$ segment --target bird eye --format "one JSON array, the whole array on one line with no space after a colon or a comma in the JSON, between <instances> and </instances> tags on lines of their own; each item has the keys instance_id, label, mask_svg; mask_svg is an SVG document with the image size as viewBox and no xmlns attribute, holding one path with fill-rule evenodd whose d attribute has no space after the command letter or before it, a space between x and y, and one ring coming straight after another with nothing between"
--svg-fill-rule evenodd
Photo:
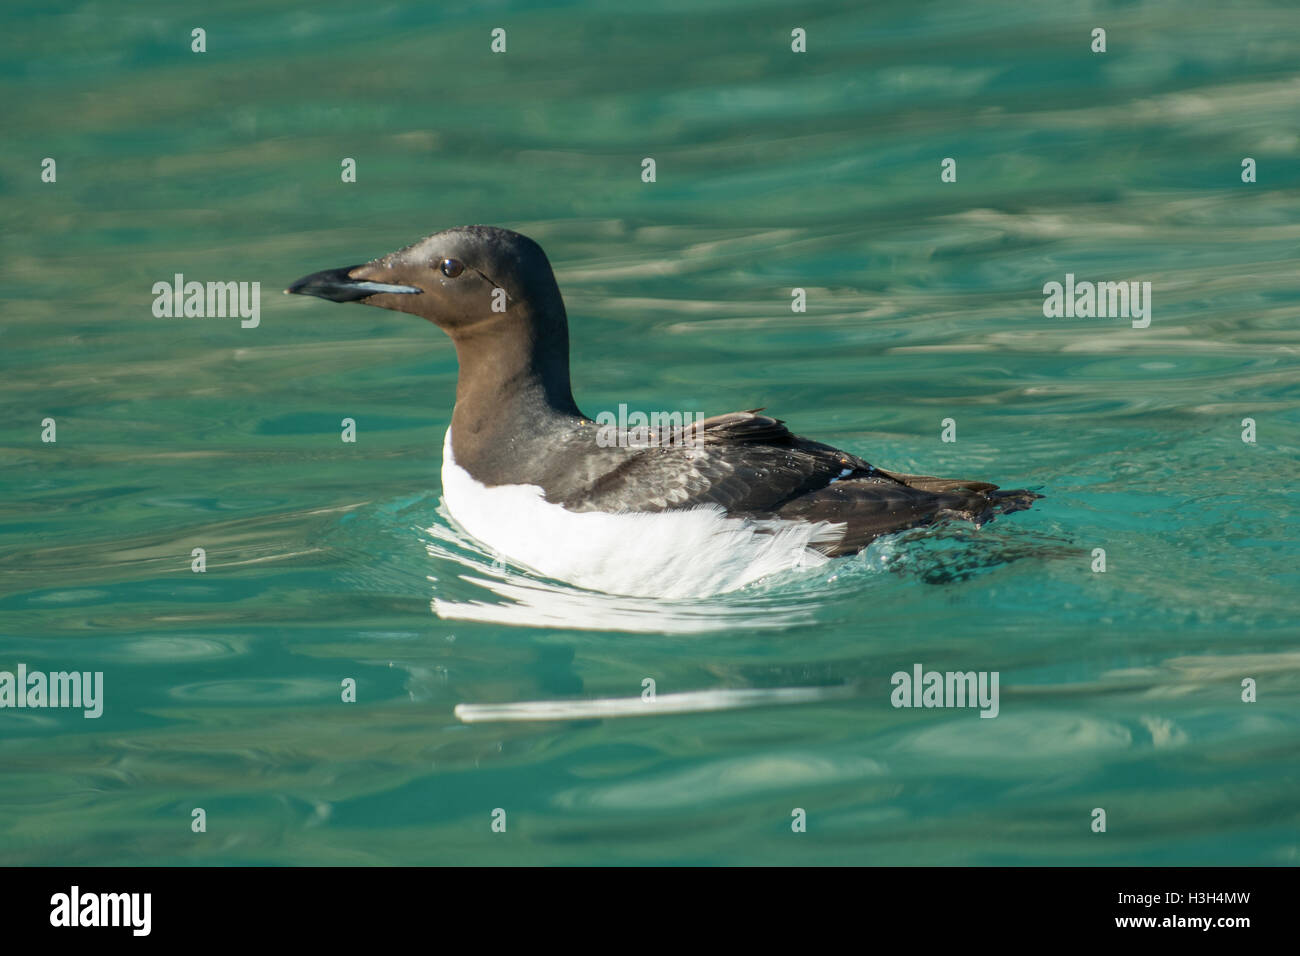
<instances>
[{"instance_id":1,"label":"bird eye","mask_svg":"<svg viewBox=\"0 0 1300 956\"><path fill-rule=\"evenodd\" d=\"M455 278L462 274L464 270L464 266L462 262L456 259L450 258L446 258L441 261L440 268L443 274L450 278Z\"/></svg>"}]
</instances>

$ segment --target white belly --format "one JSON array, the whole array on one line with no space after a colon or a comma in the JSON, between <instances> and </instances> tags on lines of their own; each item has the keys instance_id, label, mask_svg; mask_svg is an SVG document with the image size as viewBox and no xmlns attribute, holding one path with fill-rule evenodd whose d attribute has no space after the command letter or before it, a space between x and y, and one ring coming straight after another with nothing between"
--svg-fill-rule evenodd
<instances>
[{"instance_id":1,"label":"white belly","mask_svg":"<svg viewBox=\"0 0 1300 956\"><path fill-rule=\"evenodd\" d=\"M617 594L672 598L701 597L733 590L775 573L823 564L829 559L809 547L810 542L837 539L843 526L829 523L767 522L725 517L721 506L711 505L689 510L654 513L623 513L573 512L545 500L541 488L533 485L483 486L455 463L448 428L442 469L443 499L449 513L465 531L501 555L540 574L588 589Z\"/></svg>"}]
</instances>

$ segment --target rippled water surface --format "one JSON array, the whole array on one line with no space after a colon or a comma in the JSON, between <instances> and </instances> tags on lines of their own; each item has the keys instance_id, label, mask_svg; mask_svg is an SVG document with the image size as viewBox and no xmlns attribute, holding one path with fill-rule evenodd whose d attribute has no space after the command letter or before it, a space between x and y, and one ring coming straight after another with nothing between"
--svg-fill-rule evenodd
<instances>
[{"instance_id":1,"label":"rippled water surface","mask_svg":"<svg viewBox=\"0 0 1300 956\"><path fill-rule=\"evenodd\" d=\"M0 710L0 863L255 864L573 863L1295 864L1300 780L1297 503L1300 191L1300 10L1290 3L728 3L496 5L219 3L197 15L146 2L9 4L3 14L0 304L0 669L103 671L106 709L97 721L62 710ZM716 412L765 406L795 429L897 470L988 479L1045 493L1034 509L993 523L898 535L857 556L708 599L670 602L587 593L510 566L455 530L440 507L440 451L455 389L455 356L438 330L409 316L278 294L300 275L369 258L467 221L507 225L537 238L551 257L570 309L576 395L588 414L618 407ZM1152 282L1153 321L1044 318L1042 285L1065 277ZM924 668L1000 673L1000 713L891 707L891 673ZM153 318L151 284L173 277L262 283L262 320ZM638 706L646 677L670 708ZM1092 27L1107 27L1108 52L1089 52ZM791 28L807 29L808 53L790 53ZM495 26L508 29L507 54L488 51ZM357 160L358 182L340 183L341 158ZM41 158L57 159L57 183L40 182ZM940 183L942 158L957 159L958 182ZM189 52L193 27L207 29L207 53ZM356 419L357 443L340 442L341 419ZM790 312L793 287L807 290L807 313ZM641 182L642 158L656 158L657 182ZM1257 161L1258 182L1241 182L1242 158ZM207 811L207 833L190 832L193 808ZM807 833L791 833L792 809L807 811ZM57 444L40 441L44 418L57 421Z\"/></svg>"}]
</instances>

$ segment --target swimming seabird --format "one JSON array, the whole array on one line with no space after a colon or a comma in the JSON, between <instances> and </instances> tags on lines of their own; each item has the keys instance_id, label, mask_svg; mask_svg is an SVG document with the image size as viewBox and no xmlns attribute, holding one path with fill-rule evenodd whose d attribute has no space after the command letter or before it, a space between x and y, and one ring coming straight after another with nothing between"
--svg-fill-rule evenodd
<instances>
[{"instance_id":1,"label":"swimming seabird","mask_svg":"<svg viewBox=\"0 0 1300 956\"><path fill-rule=\"evenodd\" d=\"M877 468L856 455L794 435L781 420L753 410L733 412L682 425L662 426L636 447L600 439L601 428L580 411L571 393L567 318L562 296L545 253L535 241L496 226L467 226L440 232L362 265L322 271L300 279L285 291L411 313L435 324L452 338L459 364L455 406L443 446L443 500L450 515L465 531L502 556L552 578L611 593L673 597L701 596L736 589L773 573L857 552L879 536L953 517L980 523L996 514L1026 509L1038 495L1025 490L1003 491L991 483L906 474Z\"/></svg>"}]
</instances>

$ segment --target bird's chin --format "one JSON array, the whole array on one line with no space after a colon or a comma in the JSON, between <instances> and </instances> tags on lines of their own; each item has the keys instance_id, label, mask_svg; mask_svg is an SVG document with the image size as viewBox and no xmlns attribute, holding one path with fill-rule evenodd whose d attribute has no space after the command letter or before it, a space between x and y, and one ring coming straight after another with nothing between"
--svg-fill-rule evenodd
<instances>
[{"instance_id":1,"label":"bird's chin","mask_svg":"<svg viewBox=\"0 0 1300 956\"><path fill-rule=\"evenodd\" d=\"M502 336L511 334L509 330L510 323L517 321L514 316L507 313L491 313L469 316L452 314L449 318L447 314L430 316L420 312L418 314L455 340Z\"/></svg>"}]
</instances>

